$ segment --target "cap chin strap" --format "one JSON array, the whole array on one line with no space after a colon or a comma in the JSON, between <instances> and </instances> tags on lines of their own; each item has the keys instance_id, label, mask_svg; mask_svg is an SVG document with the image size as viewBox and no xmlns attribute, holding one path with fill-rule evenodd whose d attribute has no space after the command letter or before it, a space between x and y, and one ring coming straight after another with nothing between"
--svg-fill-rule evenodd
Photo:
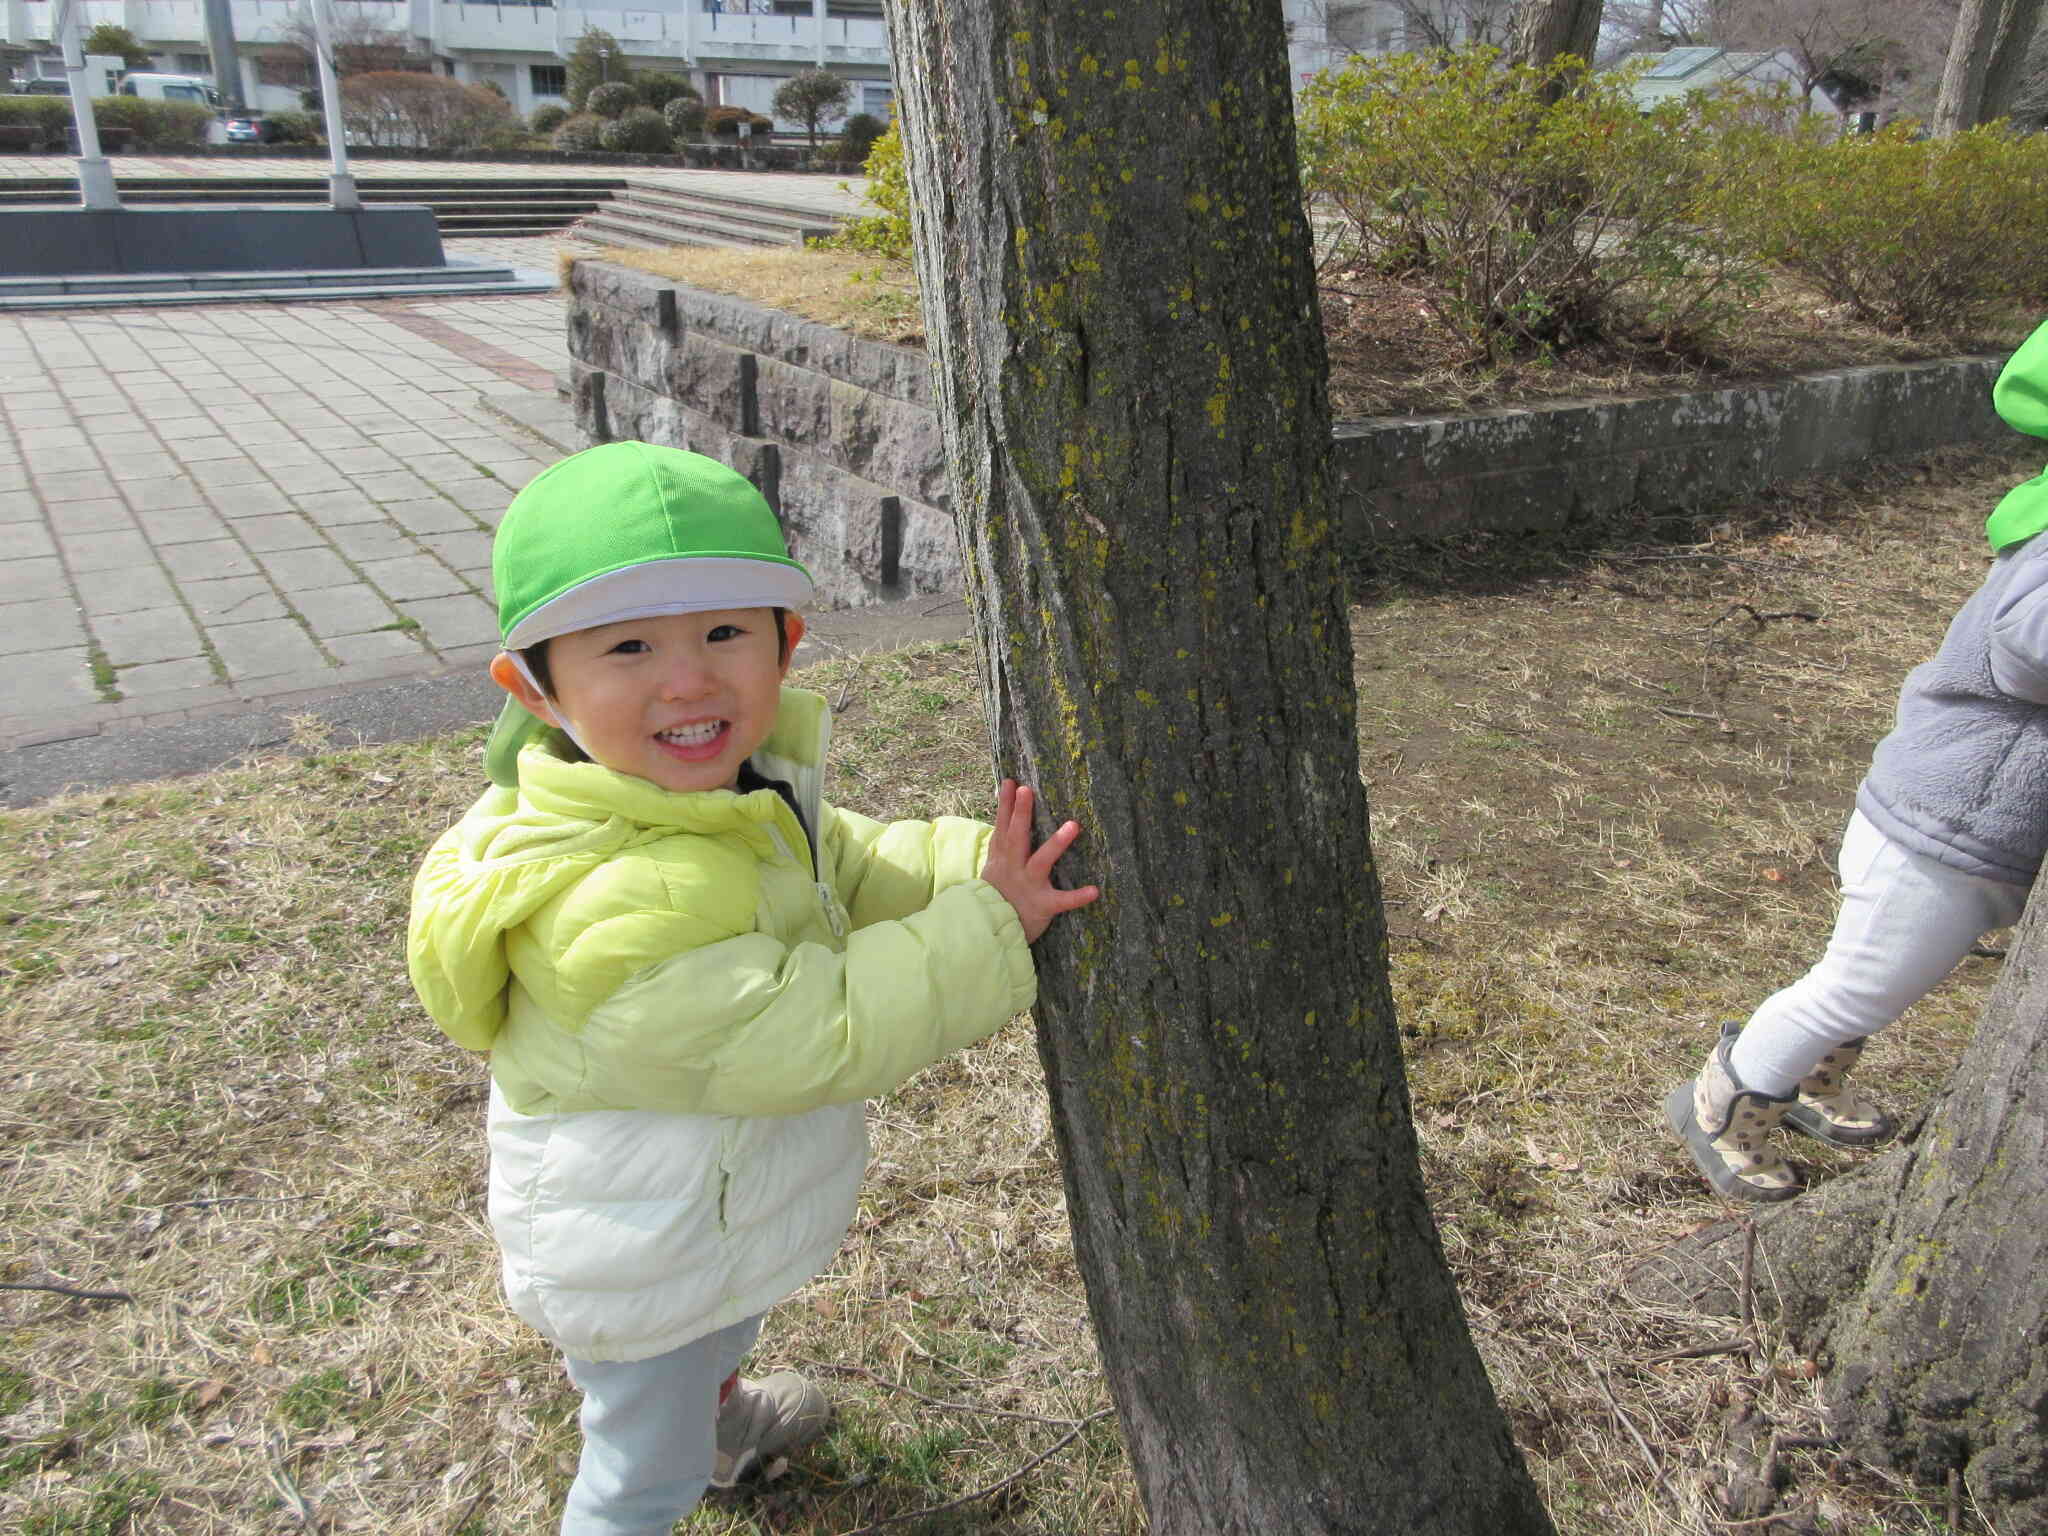
<instances>
[{"instance_id":1,"label":"cap chin strap","mask_svg":"<svg viewBox=\"0 0 2048 1536\"><path fill-rule=\"evenodd\" d=\"M540 683L519 650L507 650L506 654L520 674L539 695L548 702L555 717L554 726L563 732L591 762L596 760L578 734L559 704Z\"/></svg>"}]
</instances>

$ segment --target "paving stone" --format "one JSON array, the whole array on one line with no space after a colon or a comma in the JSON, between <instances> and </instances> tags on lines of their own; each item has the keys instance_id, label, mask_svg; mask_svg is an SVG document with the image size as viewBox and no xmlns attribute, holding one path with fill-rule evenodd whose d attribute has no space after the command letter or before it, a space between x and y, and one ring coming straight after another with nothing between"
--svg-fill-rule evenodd
<instances>
[{"instance_id":1,"label":"paving stone","mask_svg":"<svg viewBox=\"0 0 2048 1536\"><path fill-rule=\"evenodd\" d=\"M73 572L108 570L152 564L155 557L152 547L139 531L125 529L98 531L65 535L61 540L66 565Z\"/></svg>"},{"instance_id":2,"label":"paving stone","mask_svg":"<svg viewBox=\"0 0 2048 1536\"><path fill-rule=\"evenodd\" d=\"M32 458L41 452L65 449L84 449L88 454L92 451L84 431L78 427L68 412L60 413L60 423L37 427L26 427L17 419L13 422L15 441L23 452ZM89 467L84 464L71 467Z\"/></svg>"},{"instance_id":3,"label":"paving stone","mask_svg":"<svg viewBox=\"0 0 2048 1536\"><path fill-rule=\"evenodd\" d=\"M108 477L116 481L132 481L176 474L180 466L176 456L159 449L152 451L137 450L103 454Z\"/></svg>"},{"instance_id":4,"label":"paving stone","mask_svg":"<svg viewBox=\"0 0 2048 1536\"><path fill-rule=\"evenodd\" d=\"M146 701L169 703L163 696L175 694L181 696L177 702L189 704L189 690L214 688L217 680L212 661L203 654L180 659L141 664L125 667L116 664L115 683L126 702Z\"/></svg>"},{"instance_id":5,"label":"paving stone","mask_svg":"<svg viewBox=\"0 0 2048 1536\"><path fill-rule=\"evenodd\" d=\"M109 661L116 666L145 664L204 655L201 636L182 606L167 606L95 617L90 628Z\"/></svg>"},{"instance_id":6,"label":"paving stone","mask_svg":"<svg viewBox=\"0 0 2048 1536\"><path fill-rule=\"evenodd\" d=\"M190 471L193 479L210 492L218 494L225 489L268 484L268 479L259 465L237 447L232 455L223 455L191 464Z\"/></svg>"},{"instance_id":7,"label":"paving stone","mask_svg":"<svg viewBox=\"0 0 2048 1536\"><path fill-rule=\"evenodd\" d=\"M442 482L436 485L441 494L465 509L495 522L513 498L515 491L510 485L493 478L476 478L466 480Z\"/></svg>"},{"instance_id":8,"label":"paving stone","mask_svg":"<svg viewBox=\"0 0 2048 1536\"><path fill-rule=\"evenodd\" d=\"M375 523L388 526L388 521L382 508L350 488L350 490L296 496L295 501L300 510L321 526L331 528L348 524Z\"/></svg>"},{"instance_id":9,"label":"paving stone","mask_svg":"<svg viewBox=\"0 0 2048 1536\"><path fill-rule=\"evenodd\" d=\"M103 473L96 472L88 474L67 473L34 476L36 489L46 503L53 505L60 502L88 501L104 498L108 490L109 480Z\"/></svg>"},{"instance_id":10,"label":"paving stone","mask_svg":"<svg viewBox=\"0 0 2048 1536\"><path fill-rule=\"evenodd\" d=\"M229 536L228 524L211 510L197 506L164 510L143 510L136 513L136 519L147 536L159 547L221 539Z\"/></svg>"},{"instance_id":11,"label":"paving stone","mask_svg":"<svg viewBox=\"0 0 2048 1536\"><path fill-rule=\"evenodd\" d=\"M89 654L81 648L36 653L11 659L8 668L7 708L19 716L30 716L76 709L99 702L99 694L92 675Z\"/></svg>"},{"instance_id":12,"label":"paving stone","mask_svg":"<svg viewBox=\"0 0 2048 1536\"><path fill-rule=\"evenodd\" d=\"M475 571L488 569L491 555L491 536L470 525L459 531L424 536L419 541L423 547L466 576Z\"/></svg>"},{"instance_id":13,"label":"paving stone","mask_svg":"<svg viewBox=\"0 0 2048 1536\"><path fill-rule=\"evenodd\" d=\"M72 427L72 419L69 412L63 408L47 407L11 411L9 419L13 429L24 436L33 431Z\"/></svg>"},{"instance_id":14,"label":"paving stone","mask_svg":"<svg viewBox=\"0 0 2048 1536\"><path fill-rule=\"evenodd\" d=\"M207 626L208 637L231 679L238 681L304 672L332 674L319 650L297 623L284 617L257 622Z\"/></svg>"},{"instance_id":15,"label":"paving stone","mask_svg":"<svg viewBox=\"0 0 2048 1536\"><path fill-rule=\"evenodd\" d=\"M59 560L54 556L30 557L0 563L0 603L14 603L59 597L69 593L66 577Z\"/></svg>"},{"instance_id":16,"label":"paving stone","mask_svg":"<svg viewBox=\"0 0 2048 1536\"><path fill-rule=\"evenodd\" d=\"M393 521L414 535L445 534L461 531L476 532L476 519L462 508L439 496L387 503L383 510Z\"/></svg>"},{"instance_id":17,"label":"paving stone","mask_svg":"<svg viewBox=\"0 0 2048 1536\"><path fill-rule=\"evenodd\" d=\"M53 531L61 537L104 531L128 530L137 526L132 512L122 500L110 496L91 500L54 503L49 507L48 522Z\"/></svg>"},{"instance_id":18,"label":"paving stone","mask_svg":"<svg viewBox=\"0 0 2048 1536\"><path fill-rule=\"evenodd\" d=\"M408 600L449 596L465 591L464 584L448 567L424 554L414 553L389 559L375 560L358 560L359 574L387 597L402 604Z\"/></svg>"},{"instance_id":19,"label":"paving stone","mask_svg":"<svg viewBox=\"0 0 2048 1536\"><path fill-rule=\"evenodd\" d=\"M265 577L232 575L219 579L182 582L182 593L198 618L210 629L214 624L237 625L283 618L288 610Z\"/></svg>"},{"instance_id":20,"label":"paving stone","mask_svg":"<svg viewBox=\"0 0 2048 1536\"><path fill-rule=\"evenodd\" d=\"M229 577L246 577L258 574L256 559L240 542L229 536L201 541L162 546L157 556L180 582L212 580Z\"/></svg>"},{"instance_id":21,"label":"paving stone","mask_svg":"<svg viewBox=\"0 0 2048 1536\"><path fill-rule=\"evenodd\" d=\"M195 406L186 414L174 414L167 410L153 412L155 430L162 439L175 445L198 439L221 437L217 424Z\"/></svg>"},{"instance_id":22,"label":"paving stone","mask_svg":"<svg viewBox=\"0 0 2048 1536\"><path fill-rule=\"evenodd\" d=\"M390 522L381 519L375 522L356 523L328 528L328 534L333 544L357 564L419 554L417 546Z\"/></svg>"},{"instance_id":23,"label":"paving stone","mask_svg":"<svg viewBox=\"0 0 2048 1536\"><path fill-rule=\"evenodd\" d=\"M243 456L241 448L229 437L215 435L188 439L172 443L173 452L186 464L195 466L201 464L229 460L241 460Z\"/></svg>"},{"instance_id":24,"label":"paving stone","mask_svg":"<svg viewBox=\"0 0 2048 1536\"><path fill-rule=\"evenodd\" d=\"M330 652L346 666L357 667L404 658L421 658L427 655L411 631L376 630L324 638L323 643Z\"/></svg>"},{"instance_id":25,"label":"paving stone","mask_svg":"<svg viewBox=\"0 0 2048 1536\"><path fill-rule=\"evenodd\" d=\"M196 482L180 474L163 477L123 482L118 489L130 505L140 509L158 510L205 506L205 498Z\"/></svg>"},{"instance_id":26,"label":"paving stone","mask_svg":"<svg viewBox=\"0 0 2048 1536\"><path fill-rule=\"evenodd\" d=\"M79 601L89 615L96 617L177 606L178 595L170 579L159 566L152 564L112 570L77 573L73 579Z\"/></svg>"},{"instance_id":27,"label":"paving stone","mask_svg":"<svg viewBox=\"0 0 2048 1536\"><path fill-rule=\"evenodd\" d=\"M0 524L34 520L40 522L43 517L43 505L39 497L23 486L0 491Z\"/></svg>"},{"instance_id":28,"label":"paving stone","mask_svg":"<svg viewBox=\"0 0 2048 1536\"><path fill-rule=\"evenodd\" d=\"M312 589L291 589L291 604L321 640L331 645L332 638L386 629L402 617L373 589L350 576L347 581Z\"/></svg>"},{"instance_id":29,"label":"paving stone","mask_svg":"<svg viewBox=\"0 0 2048 1536\"><path fill-rule=\"evenodd\" d=\"M10 652L23 654L83 645L87 638L82 617L75 603L67 596L0 604L0 634L7 635Z\"/></svg>"},{"instance_id":30,"label":"paving stone","mask_svg":"<svg viewBox=\"0 0 2048 1536\"><path fill-rule=\"evenodd\" d=\"M111 463L114 457L122 454L162 452L162 444L153 432L138 428L134 430L96 431L93 435L93 443L104 459Z\"/></svg>"},{"instance_id":31,"label":"paving stone","mask_svg":"<svg viewBox=\"0 0 2048 1536\"><path fill-rule=\"evenodd\" d=\"M0 523L0 562L54 556L56 552L56 546L46 526L40 522Z\"/></svg>"},{"instance_id":32,"label":"paving stone","mask_svg":"<svg viewBox=\"0 0 2048 1536\"><path fill-rule=\"evenodd\" d=\"M315 548L303 547L263 553L260 563L281 590L294 594L304 591L316 591L355 582L355 574L343 559L331 549L323 546Z\"/></svg>"},{"instance_id":33,"label":"paving stone","mask_svg":"<svg viewBox=\"0 0 2048 1536\"><path fill-rule=\"evenodd\" d=\"M324 547L326 542L319 529L305 518L293 512L237 519L234 525L236 534L249 547L259 552Z\"/></svg>"},{"instance_id":34,"label":"paving stone","mask_svg":"<svg viewBox=\"0 0 2048 1536\"><path fill-rule=\"evenodd\" d=\"M73 446L49 447L24 446L24 458L33 473L39 478L48 475L76 473L104 473L99 457L92 447L81 443Z\"/></svg>"},{"instance_id":35,"label":"paving stone","mask_svg":"<svg viewBox=\"0 0 2048 1536\"><path fill-rule=\"evenodd\" d=\"M495 611L478 598L467 595L398 603L399 608L408 616L417 620L428 644L445 653L452 648L488 644L495 649L500 635Z\"/></svg>"}]
</instances>

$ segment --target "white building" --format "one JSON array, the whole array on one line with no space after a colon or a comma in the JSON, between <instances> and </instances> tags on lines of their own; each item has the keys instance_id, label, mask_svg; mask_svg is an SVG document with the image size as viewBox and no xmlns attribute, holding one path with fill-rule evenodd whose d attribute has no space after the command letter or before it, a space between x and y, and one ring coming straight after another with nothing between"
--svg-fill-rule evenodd
<instances>
[{"instance_id":1,"label":"white building","mask_svg":"<svg viewBox=\"0 0 2048 1536\"><path fill-rule=\"evenodd\" d=\"M562 100L567 57L584 31L595 28L618 39L624 68L667 70L689 76L708 102L736 105L768 116L774 91L791 73L823 67L849 80L852 110L886 117L893 92L883 0L645 0L641 9L610 9L582 0L332 0L337 30L342 37L372 29L401 35L450 78L470 83L494 82L523 118L539 105ZM305 21L304 0L228 0L246 104L261 110L295 109L310 80L308 60L290 39ZM1286 0L1291 68L1296 86L1349 53L1401 47L1400 8L1386 0ZM166 72L212 76L203 0L79 0L81 35L102 22L125 27L154 54L154 68ZM36 73L57 76L54 0L0 0L5 10L0 42L37 53ZM1488 4L1506 0L1408 0L1408 4Z\"/></svg>"},{"instance_id":2,"label":"white building","mask_svg":"<svg viewBox=\"0 0 2048 1536\"><path fill-rule=\"evenodd\" d=\"M404 36L446 76L468 83L495 82L522 117L543 104L561 100L566 87L566 59L585 30L601 30L619 41L622 68L666 70L691 77L708 102L741 106L766 115L774 92L788 75L821 67L849 80L853 110L886 117L891 96L889 47L881 0L647 0L646 9L619 9L550 0L332 0L339 35L372 28ZM311 84L308 61L289 38L305 14L302 0L229 0L245 102L264 111L298 108L300 92ZM102 22L125 27L155 55L155 69L212 76L203 0L78 0L81 35ZM53 0L5 0L3 42L55 55ZM62 66L39 59L39 73L58 74Z\"/></svg>"}]
</instances>

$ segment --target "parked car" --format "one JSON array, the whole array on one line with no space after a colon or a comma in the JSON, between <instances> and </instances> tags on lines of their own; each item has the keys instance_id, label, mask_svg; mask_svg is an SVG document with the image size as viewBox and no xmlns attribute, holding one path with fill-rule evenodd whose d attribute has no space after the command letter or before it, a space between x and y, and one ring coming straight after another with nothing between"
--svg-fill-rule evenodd
<instances>
[{"instance_id":1,"label":"parked car","mask_svg":"<svg viewBox=\"0 0 2048 1536\"><path fill-rule=\"evenodd\" d=\"M118 94L158 100L185 101L214 108L221 106L221 99L211 82L203 77L145 72L132 72L124 75L118 88Z\"/></svg>"},{"instance_id":2,"label":"parked car","mask_svg":"<svg viewBox=\"0 0 2048 1536\"><path fill-rule=\"evenodd\" d=\"M224 120L224 138L231 143L277 143L284 141L284 133L278 125L267 120L259 113L230 114Z\"/></svg>"},{"instance_id":3,"label":"parked car","mask_svg":"<svg viewBox=\"0 0 2048 1536\"><path fill-rule=\"evenodd\" d=\"M68 79L35 78L17 83L16 90L18 94L69 94Z\"/></svg>"}]
</instances>

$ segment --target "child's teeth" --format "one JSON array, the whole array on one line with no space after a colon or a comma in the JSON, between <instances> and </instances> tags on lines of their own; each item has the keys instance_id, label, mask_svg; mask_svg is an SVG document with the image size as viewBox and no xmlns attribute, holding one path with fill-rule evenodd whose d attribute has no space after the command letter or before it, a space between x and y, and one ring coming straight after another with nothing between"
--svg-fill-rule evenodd
<instances>
[{"instance_id":1,"label":"child's teeth","mask_svg":"<svg viewBox=\"0 0 2048 1536\"><path fill-rule=\"evenodd\" d=\"M678 744L687 745L701 744L714 738L723 727L718 721L702 725L679 728L659 733L662 738Z\"/></svg>"}]
</instances>

